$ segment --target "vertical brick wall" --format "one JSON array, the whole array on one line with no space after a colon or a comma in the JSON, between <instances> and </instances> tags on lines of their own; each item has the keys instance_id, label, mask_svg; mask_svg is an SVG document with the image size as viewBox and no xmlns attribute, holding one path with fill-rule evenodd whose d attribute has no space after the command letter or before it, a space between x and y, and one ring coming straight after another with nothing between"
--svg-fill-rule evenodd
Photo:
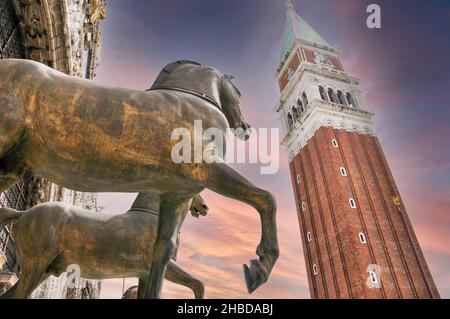
<instances>
[{"instance_id":1,"label":"vertical brick wall","mask_svg":"<svg viewBox=\"0 0 450 319\"><path fill-rule=\"evenodd\" d=\"M403 204L398 207L393 203L393 197L400 195L377 137L321 127L290 164L299 222L312 298L439 298L439 294L434 283ZM377 265L380 270L379 277L380 285L376 288L370 288L367 284L369 274L368 265ZM365 234L368 243L361 243L359 233ZM351 208L349 201L351 197L356 202L356 208ZM348 176L342 176L340 168L345 168ZM313 265L317 265L318 275L313 274ZM333 147L332 139L337 141L339 147ZM307 241L308 231L312 236L312 241ZM302 179L297 184L297 175Z\"/></svg>"}]
</instances>

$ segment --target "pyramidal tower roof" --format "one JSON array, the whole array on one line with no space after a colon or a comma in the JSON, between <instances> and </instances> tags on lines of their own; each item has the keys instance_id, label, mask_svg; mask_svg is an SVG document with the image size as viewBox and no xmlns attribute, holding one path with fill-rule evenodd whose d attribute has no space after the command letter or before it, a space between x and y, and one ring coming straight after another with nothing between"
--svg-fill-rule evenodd
<instances>
[{"instance_id":1,"label":"pyramidal tower roof","mask_svg":"<svg viewBox=\"0 0 450 319\"><path fill-rule=\"evenodd\" d=\"M322 46L332 48L307 22L296 13L293 4L291 0L287 0L286 3L287 11L287 15L284 33L283 38L283 44L281 58L281 63L283 63L296 43L296 39L314 45Z\"/></svg>"}]
</instances>

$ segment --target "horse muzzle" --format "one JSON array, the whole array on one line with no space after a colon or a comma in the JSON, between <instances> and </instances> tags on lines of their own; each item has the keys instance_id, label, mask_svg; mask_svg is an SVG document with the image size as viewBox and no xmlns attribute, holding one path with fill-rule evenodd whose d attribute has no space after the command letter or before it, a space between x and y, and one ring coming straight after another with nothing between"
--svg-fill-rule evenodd
<instances>
[{"instance_id":1,"label":"horse muzzle","mask_svg":"<svg viewBox=\"0 0 450 319\"><path fill-rule=\"evenodd\" d=\"M240 140L245 141L249 140L251 136L252 132L252 130L251 126L247 123L243 123L241 127L240 127L235 130L235 134Z\"/></svg>"}]
</instances>

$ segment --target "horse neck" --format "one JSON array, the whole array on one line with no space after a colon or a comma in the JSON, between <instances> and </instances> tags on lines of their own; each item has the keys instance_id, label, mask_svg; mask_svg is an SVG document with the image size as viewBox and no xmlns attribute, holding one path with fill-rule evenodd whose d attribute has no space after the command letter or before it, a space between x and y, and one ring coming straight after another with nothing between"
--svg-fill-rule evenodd
<instances>
[{"instance_id":1,"label":"horse neck","mask_svg":"<svg viewBox=\"0 0 450 319\"><path fill-rule=\"evenodd\" d=\"M187 65L178 68L169 74L167 74L165 78L160 80L153 88L166 87L175 87L194 91L212 97L216 102L220 104L220 85L221 79L217 72L210 68L193 65Z\"/></svg>"}]
</instances>

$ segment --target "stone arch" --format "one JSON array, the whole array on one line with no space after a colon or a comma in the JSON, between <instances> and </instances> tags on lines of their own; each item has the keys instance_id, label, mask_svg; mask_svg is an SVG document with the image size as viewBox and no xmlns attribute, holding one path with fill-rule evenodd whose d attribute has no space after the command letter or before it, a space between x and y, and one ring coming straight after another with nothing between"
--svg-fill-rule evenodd
<instances>
[{"instance_id":1,"label":"stone arch","mask_svg":"<svg viewBox=\"0 0 450 319\"><path fill-rule=\"evenodd\" d=\"M289 112L287 116L287 121L289 130L291 130L293 128L294 122L292 114Z\"/></svg>"},{"instance_id":2,"label":"stone arch","mask_svg":"<svg viewBox=\"0 0 450 319\"><path fill-rule=\"evenodd\" d=\"M328 95L330 102L338 104L339 103L337 98L336 94L332 88L329 88L327 94L328 92Z\"/></svg>"},{"instance_id":3,"label":"stone arch","mask_svg":"<svg viewBox=\"0 0 450 319\"><path fill-rule=\"evenodd\" d=\"M309 101L307 97L306 92L303 92L302 95L302 97L301 97L304 108L306 111L307 106L308 108L309 102Z\"/></svg>"},{"instance_id":4,"label":"stone arch","mask_svg":"<svg viewBox=\"0 0 450 319\"><path fill-rule=\"evenodd\" d=\"M337 93L337 97L339 104L347 106L348 105L346 101L346 99L342 91L338 90Z\"/></svg>"},{"instance_id":5,"label":"stone arch","mask_svg":"<svg viewBox=\"0 0 450 319\"><path fill-rule=\"evenodd\" d=\"M305 111L305 107L301 98L298 98L297 101L297 109L301 112L299 113L303 113Z\"/></svg>"},{"instance_id":6,"label":"stone arch","mask_svg":"<svg viewBox=\"0 0 450 319\"><path fill-rule=\"evenodd\" d=\"M356 102L353 97L351 93L346 93L346 98L349 106L352 107L356 108L357 106Z\"/></svg>"},{"instance_id":7,"label":"stone arch","mask_svg":"<svg viewBox=\"0 0 450 319\"><path fill-rule=\"evenodd\" d=\"M319 86L319 92L322 100L326 101L330 101L329 100L327 96L327 94L323 86Z\"/></svg>"},{"instance_id":8,"label":"stone arch","mask_svg":"<svg viewBox=\"0 0 450 319\"><path fill-rule=\"evenodd\" d=\"M293 106L291 111L292 111L293 120L294 122L298 120L300 116L300 113L296 106L295 105Z\"/></svg>"}]
</instances>

